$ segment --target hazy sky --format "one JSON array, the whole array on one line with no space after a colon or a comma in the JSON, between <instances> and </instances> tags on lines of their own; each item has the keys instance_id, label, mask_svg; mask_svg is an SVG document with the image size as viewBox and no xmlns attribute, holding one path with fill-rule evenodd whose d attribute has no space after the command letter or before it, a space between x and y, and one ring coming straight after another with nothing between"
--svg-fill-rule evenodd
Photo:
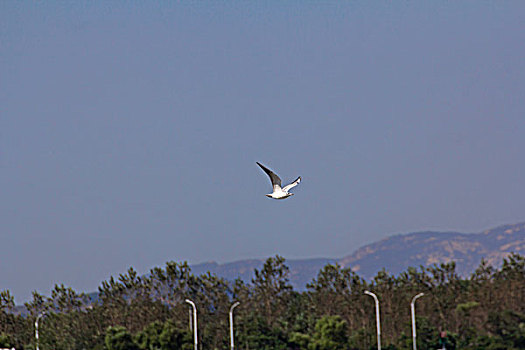
<instances>
[{"instance_id":1,"label":"hazy sky","mask_svg":"<svg viewBox=\"0 0 525 350\"><path fill-rule=\"evenodd\" d=\"M343 257L361 246L392 234L430 229L475 232L501 224L525 221L525 1L466 2L305 2L301 1L207 2L38 2L0 1L0 290L10 289L18 303L28 300L33 289L46 294L59 282L80 291L95 291L102 281L132 266L141 273L171 260L197 263L210 260L224 262L282 254L285 258ZM284 183L301 175L303 182L292 191L297 195L280 202L263 196L272 190L267 176L255 165L258 160L280 174Z\"/></svg>"}]
</instances>

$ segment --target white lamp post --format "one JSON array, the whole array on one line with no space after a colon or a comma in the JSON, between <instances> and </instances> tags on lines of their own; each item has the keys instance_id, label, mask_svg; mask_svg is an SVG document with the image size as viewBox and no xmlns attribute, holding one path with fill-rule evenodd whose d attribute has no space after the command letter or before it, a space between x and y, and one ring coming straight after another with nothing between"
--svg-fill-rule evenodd
<instances>
[{"instance_id":1,"label":"white lamp post","mask_svg":"<svg viewBox=\"0 0 525 350\"><path fill-rule=\"evenodd\" d=\"M377 342L378 350L381 350L381 346L380 333L381 335L380 326L380 317L379 302L377 297L374 293L367 291L364 292L364 293L373 297L375 301L376 310L376 314L377 334Z\"/></svg>"},{"instance_id":2,"label":"white lamp post","mask_svg":"<svg viewBox=\"0 0 525 350\"><path fill-rule=\"evenodd\" d=\"M233 312L234 308L238 306L241 303L239 302L235 302L231 307L229 313L230 331L231 349L232 350L234 350L234 338L233 321Z\"/></svg>"},{"instance_id":3,"label":"white lamp post","mask_svg":"<svg viewBox=\"0 0 525 350\"><path fill-rule=\"evenodd\" d=\"M39 350L39 332L38 334L39 326L39 319L43 317L45 314L45 312L41 312L36 318L35 323L35 334L36 350Z\"/></svg>"},{"instance_id":4,"label":"white lamp post","mask_svg":"<svg viewBox=\"0 0 525 350\"><path fill-rule=\"evenodd\" d=\"M194 302L188 299L184 300L192 306L193 310L193 317L194 323L193 321L194 327L194 350L198 350L198 343L197 324L197 310L195 305Z\"/></svg>"},{"instance_id":5,"label":"white lamp post","mask_svg":"<svg viewBox=\"0 0 525 350\"><path fill-rule=\"evenodd\" d=\"M417 350L416 339L416 328L415 309L415 302L416 300L424 295L424 293L420 293L413 297L413 298L411 302L411 310L412 328L413 346L413 350Z\"/></svg>"}]
</instances>

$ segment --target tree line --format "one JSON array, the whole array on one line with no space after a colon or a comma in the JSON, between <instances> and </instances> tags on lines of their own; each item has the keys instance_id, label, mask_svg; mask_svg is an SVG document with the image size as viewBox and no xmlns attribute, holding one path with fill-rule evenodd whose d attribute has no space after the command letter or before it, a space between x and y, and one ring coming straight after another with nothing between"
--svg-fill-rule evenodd
<instances>
[{"instance_id":1,"label":"tree line","mask_svg":"<svg viewBox=\"0 0 525 350\"><path fill-rule=\"evenodd\" d=\"M326 265L302 292L294 290L289 281L290 272L283 257L277 256L268 258L261 269L255 269L250 284L240 280L228 281L211 274L195 276L187 263L168 262L164 267L153 268L147 275L141 276L132 268L115 278L102 282L96 295L86 295L63 285L55 285L49 298L33 291L32 300L25 304L28 313L18 314L14 312L14 298L8 290L0 292L0 348L35 349L35 321L39 315L39 349L46 350L92 349L97 350L193 350L193 333L190 329L190 306L184 301L189 298L196 304L198 312L198 341L200 350L230 349L230 338L228 317L231 304L240 302L234 313L236 349L341 350L377 348L376 325L374 300L363 292L369 290L378 296L380 304L382 349L412 349L410 302L417 293L425 293L416 303L417 349L438 349L444 342L447 349L525 349L525 257L514 253L504 259L501 268L495 268L483 261L471 276L464 278L457 274L455 262L409 269L395 277L382 270L370 281L363 280L356 272L338 265Z\"/></svg>"}]
</instances>

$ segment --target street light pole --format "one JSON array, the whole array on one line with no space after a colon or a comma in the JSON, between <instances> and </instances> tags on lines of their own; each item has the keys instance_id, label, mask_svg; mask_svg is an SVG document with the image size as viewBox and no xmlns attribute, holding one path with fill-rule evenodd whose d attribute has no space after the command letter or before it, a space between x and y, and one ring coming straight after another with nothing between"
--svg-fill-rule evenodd
<instances>
[{"instance_id":1,"label":"street light pole","mask_svg":"<svg viewBox=\"0 0 525 350\"><path fill-rule=\"evenodd\" d=\"M234 308L238 306L241 303L239 302L235 302L231 307L229 313L230 331L231 349L232 350L234 350L234 338L233 321L233 312Z\"/></svg>"},{"instance_id":2,"label":"street light pole","mask_svg":"<svg viewBox=\"0 0 525 350\"><path fill-rule=\"evenodd\" d=\"M36 350L39 350L39 332L38 334L39 326L39 319L45 315L45 312L41 312L36 318L35 323L35 334Z\"/></svg>"},{"instance_id":3,"label":"street light pole","mask_svg":"<svg viewBox=\"0 0 525 350\"><path fill-rule=\"evenodd\" d=\"M367 290L367 291L363 292L368 295L369 295L374 298L375 302L376 310L376 314L377 334L377 342L378 350L381 350L381 344L380 333L381 335L380 326L380 315L379 302L377 296L373 293Z\"/></svg>"},{"instance_id":4,"label":"street light pole","mask_svg":"<svg viewBox=\"0 0 525 350\"><path fill-rule=\"evenodd\" d=\"M197 310L195 305L194 302L188 299L187 299L184 301L188 303L192 306L193 310L194 337L194 350L198 350L198 343L197 324Z\"/></svg>"},{"instance_id":5,"label":"street light pole","mask_svg":"<svg viewBox=\"0 0 525 350\"><path fill-rule=\"evenodd\" d=\"M416 300L424 295L424 293L420 293L413 297L413 298L411 302L411 310L412 328L413 346L413 350L417 350L416 339L416 328L415 309L415 302Z\"/></svg>"}]
</instances>

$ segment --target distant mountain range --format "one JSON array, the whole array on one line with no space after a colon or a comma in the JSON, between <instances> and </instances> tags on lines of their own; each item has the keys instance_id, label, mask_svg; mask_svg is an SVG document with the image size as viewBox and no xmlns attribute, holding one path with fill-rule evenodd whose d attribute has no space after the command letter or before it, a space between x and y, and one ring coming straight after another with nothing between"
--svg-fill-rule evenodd
<instances>
[{"instance_id":1,"label":"distant mountain range","mask_svg":"<svg viewBox=\"0 0 525 350\"><path fill-rule=\"evenodd\" d=\"M435 232L429 231L394 235L374 243L363 246L350 255L337 259L322 258L295 260L287 260L286 264L290 269L290 281L296 290L304 290L307 283L313 280L321 268L328 264L338 263L343 267L349 267L365 279L370 279L379 271L384 268L391 274L396 275L404 271L409 267L427 266L455 261L458 273L463 276L467 276L477 268L483 258L496 267L500 266L504 258L512 252L525 255L525 223L501 226L479 233ZM210 262L190 266L194 274L202 274L208 272L229 280L240 278L246 282L251 281L254 269L261 269L264 263L264 259L251 259L222 264Z\"/></svg>"},{"instance_id":2,"label":"distant mountain range","mask_svg":"<svg viewBox=\"0 0 525 350\"><path fill-rule=\"evenodd\" d=\"M495 267L501 266L502 260L512 252L525 256L525 223L501 226L479 233L437 232L429 231L394 235L374 243L363 246L350 255L339 259L321 258L294 260L286 260L286 264L289 268L290 281L295 290L301 291L305 290L306 284L316 278L318 273L325 265L337 263L343 267L349 267L360 276L366 279L371 279L383 268L391 274L396 275L404 271L409 267L429 266L441 263L456 262L456 271L462 276L466 277L478 267L482 258ZM209 262L191 265L192 272L197 275L204 274L208 272L232 281L238 278L249 283L254 275L254 269L261 269L266 259L251 259L222 264L214 262ZM13 312L24 314L26 310L24 305L18 305ZM94 300L98 299L98 292L94 292L87 294Z\"/></svg>"}]
</instances>

